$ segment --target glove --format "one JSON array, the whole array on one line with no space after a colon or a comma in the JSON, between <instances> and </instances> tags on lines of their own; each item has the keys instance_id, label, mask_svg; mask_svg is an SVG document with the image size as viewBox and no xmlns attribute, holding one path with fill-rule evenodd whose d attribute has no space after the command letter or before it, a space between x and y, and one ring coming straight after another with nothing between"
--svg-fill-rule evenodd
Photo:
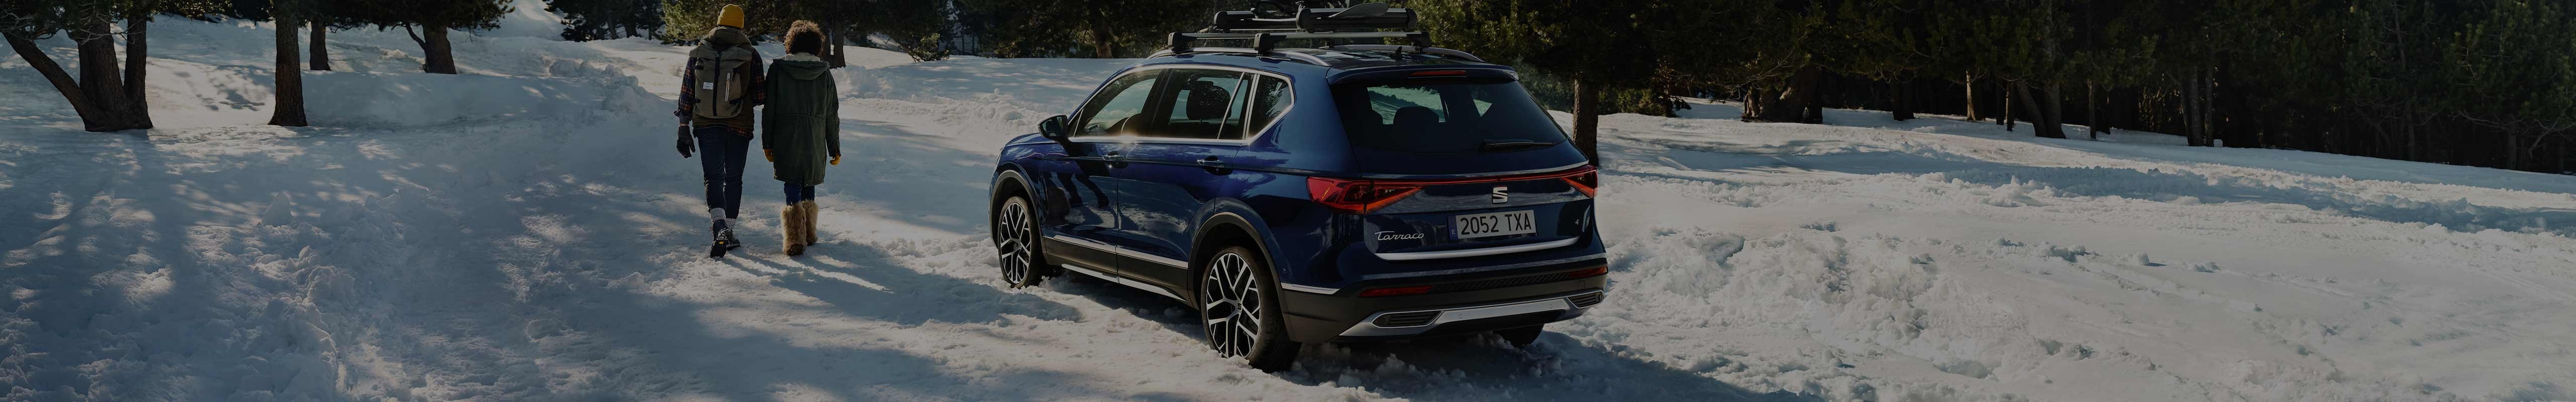
<instances>
[{"instance_id":1,"label":"glove","mask_svg":"<svg viewBox=\"0 0 2576 402\"><path fill-rule=\"evenodd\" d=\"M693 141L689 132L689 127L685 126L681 126L678 130L677 141L677 149L684 159L691 158L694 146Z\"/></svg>"},{"instance_id":2,"label":"glove","mask_svg":"<svg viewBox=\"0 0 2576 402\"><path fill-rule=\"evenodd\" d=\"M836 166L841 160L841 156L837 155L833 155L829 161L830 165Z\"/></svg>"},{"instance_id":3,"label":"glove","mask_svg":"<svg viewBox=\"0 0 2576 402\"><path fill-rule=\"evenodd\" d=\"M771 162L776 162L775 154L774 150L768 149L763 149L765 159Z\"/></svg>"}]
</instances>

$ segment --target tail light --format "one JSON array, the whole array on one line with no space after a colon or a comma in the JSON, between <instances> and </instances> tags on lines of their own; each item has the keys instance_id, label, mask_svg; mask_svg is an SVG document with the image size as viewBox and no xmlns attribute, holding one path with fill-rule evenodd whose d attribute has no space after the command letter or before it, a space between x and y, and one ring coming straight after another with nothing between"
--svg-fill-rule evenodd
<instances>
[{"instance_id":1,"label":"tail light","mask_svg":"<svg viewBox=\"0 0 2576 402\"><path fill-rule=\"evenodd\" d=\"M1583 193L1588 197L1595 196L1597 185L1598 175L1597 168L1590 166L1585 166L1578 169L1562 179Z\"/></svg>"},{"instance_id":2,"label":"tail light","mask_svg":"<svg viewBox=\"0 0 2576 402\"><path fill-rule=\"evenodd\" d=\"M1309 198L1339 212L1354 214L1367 214L1388 206L1429 186L1557 179L1564 181L1589 197L1594 195L1597 181L1597 168L1588 165L1569 170L1536 174L1455 179L1405 180L1382 180L1309 177Z\"/></svg>"},{"instance_id":3,"label":"tail light","mask_svg":"<svg viewBox=\"0 0 2576 402\"><path fill-rule=\"evenodd\" d=\"M1417 184L1411 185L1393 182L1361 179L1349 179L1318 177L1308 179L1310 199L1337 211L1353 214L1367 214L1383 208L1421 190L1421 186Z\"/></svg>"},{"instance_id":4,"label":"tail light","mask_svg":"<svg viewBox=\"0 0 2576 402\"><path fill-rule=\"evenodd\" d=\"M1596 276L1605 275L1607 272L1607 266L1601 266L1572 272L1568 274L1569 277L1574 278L1586 278Z\"/></svg>"}]
</instances>

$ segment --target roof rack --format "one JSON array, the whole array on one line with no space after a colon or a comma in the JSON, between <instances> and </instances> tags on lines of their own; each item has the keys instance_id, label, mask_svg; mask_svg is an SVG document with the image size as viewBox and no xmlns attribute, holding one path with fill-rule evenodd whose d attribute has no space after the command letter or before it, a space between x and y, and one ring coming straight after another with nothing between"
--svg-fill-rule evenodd
<instances>
[{"instance_id":1,"label":"roof rack","mask_svg":"<svg viewBox=\"0 0 2576 402\"><path fill-rule=\"evenodd\" d=\"M1486 62L1482 58L1466 52L1453 49L1423 46L1415 46L1372 44L1351 44L1349 45L1338 45L1325 47L1331 50L1342 50L1412 52L1433 54L1475 62Z\"/></svg>"},{"instance_id":2,"label":"roof rack","mask_svg":"<svg viewBox=\"0 0 2576 402\"><path fill-rule=\"evenodd\" d=\"M1192 43L1201 40L1249 40L1251 53L1268 54L1282 41L1293 39L1382 39L1405 38L1412 40L1419 48L1429 48L1428 33L1412 31L1416 16L1410 9L1390 7L1383 3L1365 3L1341 8L1297 8L1284 18L1265 18L1264 12L1257 10L1222 11L1215 14L1211 26L1199 32L1172 33L1169 37L1169 52L1184 53L1193 51ZM1405 31L1379 31L1385 29L1396 29ZM1273 11L1269 17L1281 17Z\"/></svg>"}]
</instances>

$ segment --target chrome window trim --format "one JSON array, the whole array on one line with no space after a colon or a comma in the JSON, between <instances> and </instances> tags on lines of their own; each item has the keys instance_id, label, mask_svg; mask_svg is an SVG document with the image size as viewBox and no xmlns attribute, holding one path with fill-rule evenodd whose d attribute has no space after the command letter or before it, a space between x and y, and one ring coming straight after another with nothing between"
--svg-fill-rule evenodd
<instances>
[{"instance_id":1,"label":"chrome window trim","mask_svg":"<svg viewBox=\"0 0 2576 402\"><path fill-rule=\"evenodd\" d=\"M1380 174L1372 175L1362 175L1363 178L1396 178L1415 179L1419 178L1436 179L1456 179L1546 173L1563 171L1593 164L1587 161L1557 167L1498 172L1450 175L1421 177L1409 175Z\"/></svg>"},{"instance_id":2,"label":"chrome window trim","mask_svg":"<svg viewBox=\"0 0 2576 402\"><path fill-rule=\"evenodd\" d=\"M1289 107L1280 110L1280 117L1272 120L1258 130L1247 133L1245 137L1236 140L1167 138L1125 135L1095 135L1091 136L1073 135L1065 137L1068 141L1082 143L1155 143L1230 146L1242 146L1250 144L1269 134L1294 111L1296 98L1295 81L1283 74L1254 69L1217 65L1185 64L1164 64L1139 67L1106 81L1081 103L1077 105L1077 113L1104 89L1107 83L1135 74L1151 72L1160 74L1161 70L1178 69L1202 69L1239 72L1265 76L1283 81L1290 97L1282 102ZM1245 118L1250 118L1250 98L1246 97ZM1087 117L1077 115L1072 120L1086 122Z\"/></svg>"},{"instance_id":3,"label":"chrome window trim","mask_svg":"<svg viewBox=\"0 0 2576 402\"><path fill-rule=\"evenodd\" d=\"M1077 139L1085 137L1080 133L1088 123L1089 116L1085 112L1086 107L1111 84L1128 77L1144 73L1162 74L1158 69L1137 68L1115 76L1102 82L1088 95L1081 102L1074 105L1075 109L1072 113L1066 115L1070 126L1066 129L1074 132L1066 134L1066 139ZM1161 85L1160 78L1157 77L1153 85ZM1151 96L1149 92L1148 101L1150 106Z\"/></svg>"},{"instance_id":4,"label":"chrome window trim","mask_svg":"<svg viewBox=\"0 0 2576 402\"><path fill-rule=\"evenodd\" d=\"M1049 235L1049 238L1067 243L1112 253L1178 268L1186 269L1188 265L1184 262L1174 259L1149 254L1144 252L1113 245L1062 235Z\"/></svg>"},{"instance_id":5,"label":"chrome window trim","mask_svg":"<svg viewBox=\"0 0 2576 402\"><path fill-rule=\"evenodd\" d=\"M1549 249L1573 245L1581 238L1568 238L1560 240L1528 244L1471 249L1417 252L1389 253L1373 253L1381 259L1392 261L1404 261L1438 259L1496 255Z\"/></svg>"},{"instance_id":6,"label":"chrome window trim","mask_svg":"<svg viewBox=\"0 0 2576 402\"><path fill-rule=\"evenodd\" d=\"M1564 312L1556 319L1560 321L1578 316L1590 307L1576 307L1571 298L1595 294L1604 294L1604 290L1593 290L1544 299L1439 309L1415 309L1383 311L1371 314L1338 335L1341 336L1398 336L1420 334L1445 324L1456 322L1552 311ZM1418 313L1423 312L1438 312L1438 316L1432 321L1422 325L1399 327L1381 327L1374 324L1380 317L1393 314Z\"/></svg>"},{"instance_id":7,"label":"chrome window trim","mask_svg":"<svg viewBox=\"0 0 2576 402\"><path fill-rule=\"evenodd\" d=\"M1060 264L1060 267L1107 281L1143 290L1186 303L1190 302L1167 290L1160 287L1092 270L1068 263L1069 264Z\"/></svg>"}]
</instances>

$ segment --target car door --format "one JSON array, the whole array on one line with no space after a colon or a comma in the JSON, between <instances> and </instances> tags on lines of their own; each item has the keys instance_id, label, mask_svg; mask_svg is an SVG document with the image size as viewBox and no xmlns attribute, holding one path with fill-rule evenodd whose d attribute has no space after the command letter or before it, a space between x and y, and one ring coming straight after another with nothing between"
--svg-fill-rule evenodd
<instances>
[{"instance_id":1,"label":"car door","mask_svg":"<svg viewBox=\"0 0 2576 402\"><path fill-rule=\"evenodd\" d=\"M1157 118L1157 124L1147 127L1118 158L1122 165L1111 170L1118 193L1115 199L1122 226L1112 231L1115 244L1138 252L1125 268L1129 276L1174 289L1185 289L1193 277L1188 264L1201 212L1212 200L1226 196L1230 171L1223 166L1225 159L1234 155L1247 140L1246 108L1257 74L1242 70L1209 68L1170 68L1149 112Z\"/></svg>"},{"instance_id":2,"label":"car door","mask_svg":"<svg viewBox=\"0 0 2576 402\"><path fill-rule=\"evenodd\" d=\"M1090 97L1073 118L1064 154L1044 157L1030 169L1036 176L1030 179L1042 183L1049 225L1047 248L1051 256L1090 269L1113 273L1122 259L1102 241L1123 225L1116 211L1116 190L1109 181L1114 159L1127 145L1110 139L1135 136L1150 119L1146 112L1162 71L1136 71L1115 78Z\"/></svg>"}]
</instances>

